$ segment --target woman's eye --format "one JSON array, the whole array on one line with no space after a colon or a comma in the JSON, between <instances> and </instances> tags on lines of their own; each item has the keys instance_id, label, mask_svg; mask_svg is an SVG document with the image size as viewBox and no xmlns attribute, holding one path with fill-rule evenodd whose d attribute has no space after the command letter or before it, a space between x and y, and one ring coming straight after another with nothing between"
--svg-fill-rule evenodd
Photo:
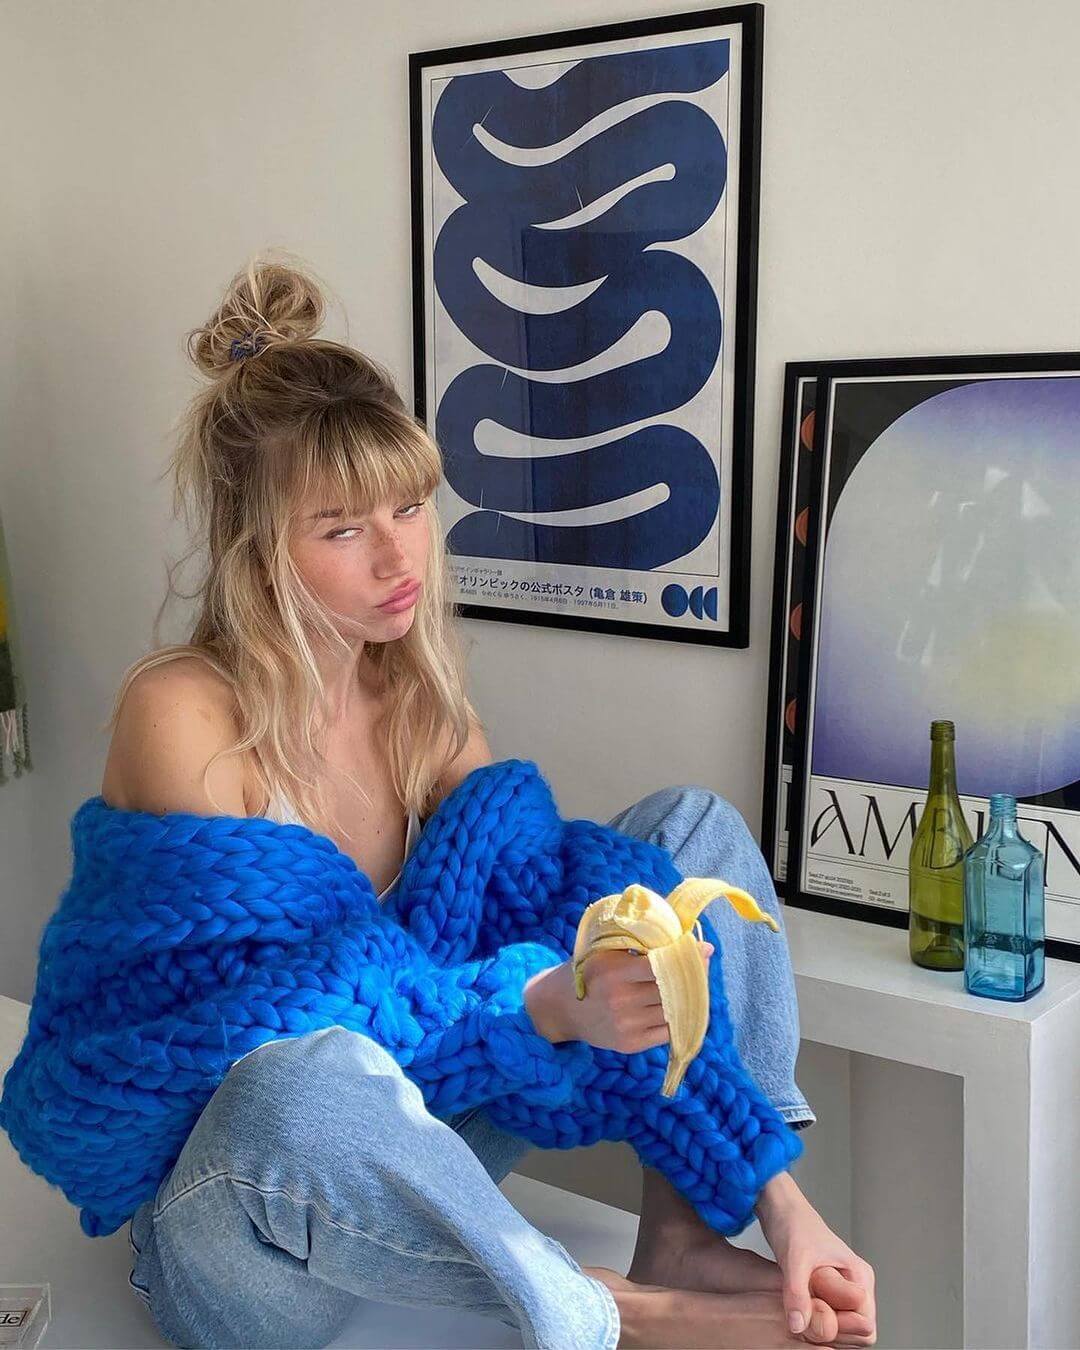
<instances>
[{"instance_id":1,"label":"woman's eye","mask_svg":"<svg viewBox=\"0 0 1080 1350\"><path fill-rule=\"evenodd\" d=\"M346 527L332 532L325 537L329 540L336 540L344 538L346 535L356 533L359 527ZM402 508L401 511L410 513L408 518L412 519L425 504L425 501L419 501Z\"/></svg>"}]
</instances>

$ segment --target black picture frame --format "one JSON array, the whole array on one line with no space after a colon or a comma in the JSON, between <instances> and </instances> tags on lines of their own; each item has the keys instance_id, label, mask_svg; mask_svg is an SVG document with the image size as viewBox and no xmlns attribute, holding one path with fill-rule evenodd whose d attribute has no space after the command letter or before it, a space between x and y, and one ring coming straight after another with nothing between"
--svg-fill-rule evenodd
<instances>
[{"instance_id":1,"label":"black picture frame","mask_svg":"<svg viewBox=\"0 0 1080 1350\"><path fill-rule=\"evenodd\" d=\"M766 725L766 750L761 823L761 847L779 896L786 894L791 775L794 767L794 727L789 724L797 713L789 708L798 684L795 645L799 641L793 630L793 616L803 600L801 569L795 552L807 546L797 535L799 518L809 518L810 471L804 423L814 418L821 362L789 362L785 367L782 408L772 599L772 619Z\"/></svg>"},{"instance_id":2,"label":"black picture frame","mask_svg":"<svg viewBox=\"0 0 1080 1350\"><path fill-rule=\"evenodd\" d=\"M457 609L465 617L737 648L749 646L751 503L761 141L764 5L753 3L409 53L412 231L414 412L435 436L438 409L429 408L429 377L434 369L429 350L429 289L425 197L430 193L424 87L434 68L495 60L602 44L613 44L605 56L651 36L666 37L685 32L690 40L702 29L726 26L739 32L739 98L737 152L737 239L733 286L735 315L733 346L731 359L730 424L730 445L722 445L721 413L716 429L715 460L728 459L720 478L728 474L727 555L723 554L724 504L708 531L717 536L717 585L670 582L649 592L620 586L618 598L612 595L619 576L646 575L612 568L605 601L585 600L613 611L611 617L572 608L572 601L561 593L553 599L533 597L525 605L505 597L489 604L457 593ZM641 597L652 621L630 619L629 597ZM563 573L561 565L541 562L534 565ZM499 508L490 513L509 520L510 508ZM582 564L582 572L600 573L601 566ZM671 604L683 613L673 613L666 596L679 590ZM484 515L482 499L471 514ZM723 346L732 345L724 324Z\"/></svg>"},{"instance_id":3,"label":"black picture frame","mask_svg":"<svg viewBox=\"0 0 1080 1350\"><path fill-rule=\"evenodd\" d=\"M795 370L816 375L816 412L811 467L809 514L802 595L803 613L797 696L807 714L798 720L794 740L794 772L790 790L789 864L784 884L785 903L819 912L906 929L909 923L908 911L820 894L804 885L805 831L810 777L810 714L815 649L820 641L815 610L819 597L825 483L828 463L829 413L836 386L852 380L910 381L923 376L928 381L943 381L942 390L1009 376L1030 377L1043 373L1080 376L1080 352L1058 352L860 359L800 363L788 368L791 381ZM1048 867L1046 955L1080 962L1080 941L1055 935L1052 930L1051 887ZM1022 827L1026 810L1053 819L1045 797L1026 798L1018 794ZM766 749L766 791L781 769L775 735ZM770 674L770 726L774 722L778 678L774 661ZM963 744L958 727L961 796L970 810L975 797L966 795L963 780ZM1080 796L1069 787L1069 817L1080 816ZM779 534L783 495L778 502L777 568L783 571L783 553ZM1077 849L1077 862L1067 868L1080 876L1080 853ZM775 656L778 623L774 613L773 639ZM917 789L908 784L906 789L925 795L925 787ZM774 578L774 597L782 591ZM858 786L874 786L862 779Z\"/></svg>"}]
</instances>

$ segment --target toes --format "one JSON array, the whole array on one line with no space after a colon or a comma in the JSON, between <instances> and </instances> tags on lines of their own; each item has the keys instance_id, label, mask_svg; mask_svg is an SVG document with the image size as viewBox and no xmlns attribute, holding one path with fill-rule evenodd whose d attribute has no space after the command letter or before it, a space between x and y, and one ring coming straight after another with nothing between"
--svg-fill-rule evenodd
<instances>
[{"instance_id":1,"label":"toes","mask_svg":"<svg viewBox=\"0 0 1080 1350\"><path fill-rule=\"evenodd\" d=\"M809 1325L802 1334L804 1339L816 1344L832 1344L838 1335L838 1321L836 1312L820 1298L812 1298L811 1303L811 1311Z\"/></svg>"},{"instance_id":2,"label":"toes","mask_svg":"<svg viewBox=\"0 0 1080 1350\"><path fill-rule=\"evenodd\" d=\"M861 1314L847 1311L837 1313L838 1329L836 1344L846 1346L869 1346L874 1344L876 1337L871 1319Z\"/></svg>"}]
</instances>

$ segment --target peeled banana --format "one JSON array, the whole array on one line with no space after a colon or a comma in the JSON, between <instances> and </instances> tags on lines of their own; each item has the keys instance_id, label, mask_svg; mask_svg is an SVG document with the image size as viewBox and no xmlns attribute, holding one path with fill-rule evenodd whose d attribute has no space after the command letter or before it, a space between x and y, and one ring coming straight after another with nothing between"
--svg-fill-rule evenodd
<instances>
[{"instance_id":1,"label":"peeled banana","mask_svg":"<svg viewBox=\"0 0 1080 1350\"><path fill-rule=\"evenodd\" d=\"M762 909L748 892L713 878L686 878L666 898L637 882L626 887L623 892L598 899L586 908L578 925L572 959L577 998L586 997L585 963L595 952L615 949L636 951L648 957L658 988L670 1035L668 1065L660 1093L673 1097L703 1042L709 1020L709 994L706 968L697 946L703 934L698 916L711 901L721 896L747 921L767 923L775 932L781 931L776 920Z\"/></svg>"}]
</instances>

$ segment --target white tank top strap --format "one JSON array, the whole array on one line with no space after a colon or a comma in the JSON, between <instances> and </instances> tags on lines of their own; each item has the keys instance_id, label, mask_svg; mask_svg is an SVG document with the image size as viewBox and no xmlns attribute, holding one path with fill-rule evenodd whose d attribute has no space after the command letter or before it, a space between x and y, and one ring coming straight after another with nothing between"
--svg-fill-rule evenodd
<instances>
[{"instance_id":1,"label":"white tank top strap","mask_svg":"<svg viewBox=\"0 0 1080 1350\"><path fill-rule=\"evenodd\" d=\"M304 824L296 809L285 795L279 791L275 791L263 813L264 817L282 824Z\"/></svg>"}]
</instances>

